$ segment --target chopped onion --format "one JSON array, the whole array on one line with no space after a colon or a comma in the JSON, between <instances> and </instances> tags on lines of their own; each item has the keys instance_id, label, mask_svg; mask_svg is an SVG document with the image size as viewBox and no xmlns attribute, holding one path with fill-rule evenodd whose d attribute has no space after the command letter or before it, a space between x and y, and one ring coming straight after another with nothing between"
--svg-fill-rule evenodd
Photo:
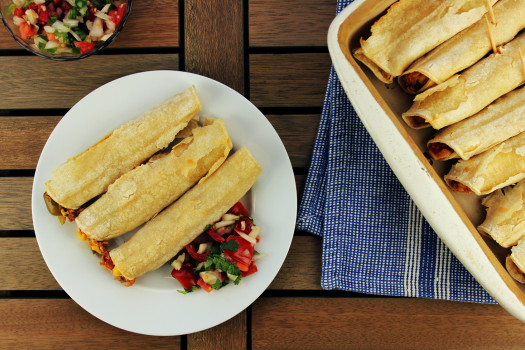
<instances>
[{"instance_id":1,"label":"chopped onion","mask_svg":"<svg viewBox=\"0 0 525 350\"><path fill-rule=\"evenodd\" d=\"M45 27L44 25L44 30L48 33L54 33L55 31L56 30L52 27L48 25L46 25Z\"/></svg>"},{"instance_id":2,"label":"chopped onion","mask_svg":"<svg viewBox=\"0 0 525 350\"><path fill-rule=\"evenodd\" d=\"M254 254L253 259L253 261L257 261L262 259L266 257L268 255L266 254L260 253L258 254Z\"/></svg>"},{"instance_id":3,"label":"chopped onion","mask_svg":"<svg viewBox=\"0 0 525 350\"><path fill-rule=\"evenodd\" d=\"M52 27L59 31L59 32L63 32L65 33L69 32L69 27L65 26L64 23L58 20L52 24Z\"/></svg>"},{"instance_id":4,"label":"chopped onion","mask_svg":"<svg viewBox=\"0 0 525 350\"><path fill-rule=\"evenodd\" d=\"M78 41L82 41L79 35L73 31L70 31L70 34Z\"/></svg>"},{"instance_id":5,"label":"chopped onion","mask_svg":"<svg viewBox=\"0 0 525 350\"><path fill-rule=\"evenodd\" d=\"M239 234L239 236L243 238L249 242L253 245L255 245L257 243L256 239L242 232L236 230L235 232Z\"/></svg>"},{"instance_id":6,"label":"chopped onion","mask_svg":"<svg viewBox=\"0 0 525 350\"><path fill-rule=\"evenodd\" d=\"M26 0L13 0L13 2L15 5L15 6L20 8L23 7L24 3L25 5Z\"/></svg>"},{"instance_id":7,"label":"chopped onion","mask_svg":"<svg viewBox=\"0 0 525 350\"><path fill-rule=\"evenodd\" d=\"M38 17L38 15L34 10L30 9L29 9L25 11L26 17L27 15L27 20L32 24L36 24L36 21Z\"/></svg>"},{"instance_id":8,"label":"chopped onion","mask_svg":"<svg viewBox=\"0 0 525 350\"><path fill-rule=\"evenodd\" d=\"M22 18L18 16L13 16L13 23L17 26L18 26L23 22L24 22L26 21Z\"/></svg>"},{"instance_id":9,"label":"chopped onion","mask_svg":"<svg viewBox=\"0 0 525 350\"><path fill-rule=\"evenodd\" d=\"M72 19L64 18L63 23L70 26L71 27L77 27L79 23L79 21L75 19Z\"/></svg>"},{"instance_id":10,"label":"chopped onion","mask_svg":"<svg viewBox=\"0 0 525 350\"><path fill-rule=\"evenodd\" d=\"M108 31L112 32L116 31L115 30L115 26L114 22L110 20L106 20L105 23L107 30L109 30L105 33L109 33Z\"/></svg>"},{"instance_id":11,"label":"chopped onion","mask_svg":"<svg viewBox=\"0 0 525 350\"><path fill-rule=\"evenodd\" d=\"M104 35L103 28L103 24L101 19L97 17L98 18L95 18L91 29L89 35L93 38L100 38Z\"/></svg>"},{"instance_id":12,"label":"chopped onion","mask_svg":"<svg viewBox=\"0 0 525 350\"><path fill-rule=\"evenodd\" d=\"M87 21L85 22L87 23L85 23L88 30L91 30L93 25L93 22L89 20Z\"/></svg>"},{"instance_id":13,"label":"chopped onion","mask_svg":"<svg viewBox=\"0 0 525 350\"><path fill-rule=\"evenodd\" d=\"M214 224L214 228L217 229L234 224L236 222L233 220L229 220L231 221L221 221Z\"/></svg>"},{"instance_id":14,"label":"chopped onion","mask_svg":"<svg viewBox=\"0 0 525 350\"><path fill-rule=\"evenodd\" d=\"M227 213L222 216L222 220L227 221L229 221L234 220L234 221L239 219L239 216L237 215Z\"/></svg>"},{"instance_id":15,"label":"chopped onion","mask_svg":"<svg viewBox=\"0 0 525 350\"><path fill-rule=\"evenodd\" d=\"M252 230L249 234L249 236L253 238L257 238L262 230L263 229L259 226L254 226L256 225L252 226Z\"/></svg>"},{"instance_id":16,"label":"chopped onion","mask_svg":"<svg viewBox=\"0 0 525 350\"><path fill-rule=\"evenodd\" d=\"M45 4L46 0L34 0L34 3L38 5Z\"/></svg>"},{"instance_id":17,"label":"chopped onion","mask_svg":"<svg viewBox=\"0 0 525 350\"><path fill-rule=\"evenodd\" d=\"M75 0L65 0L73 7L75 7Z\"/></svg>"},{"instance_id":18,"label":"chopped onion","mask_svg":"<svg viewBox=\"0 0 525 350\"><path fill-rule=\"evenodd\" d=\"M107 14L100 12L102 11L97 11L95 14L95 16L104 20L110 20L110 18Z\"/></svg>"},{"instance_id":19,"label":"chopped onion","mask_svg":"<svg viewBox=\"0 0 525 350\"><path fill-rule=\"evenodd\" d=\"M100 41L105 41L110 38L113 33L109 33L107 34L106 34L100 38Z\"/></svg>"},{"instance_id":20,"label":"chopped onion","mask_svg":"<svg viewBox=\"0 0 525 350\"><path fill-rule=\"evenodd\" d=\"M57 41L48 41L45 46L45 49L51 49L58 48L60 45L61 44Z\"/></svg>"},{"instance_id":21,"label":"chopped onion","mask_svg":"<svg viewBox=\"0 0 525 350\"><path fill-rule=\"evenodd\" d=\"M99 11L106 14L109 9L111 5L112 4L107 4Z\"/></svg>"},{"instance_id":22,"label":"chopped onion","mask_svg":"<svg viewBox=\"0 0 525 350\"><path fill-rule=\"evenodd\" d=\"M41 37L37 35L35 35L34 40L34 41L36 45L41 44L39 43L46 44L47 42L47 40L46 40Z\"/></svg>"},{"instance_id":23,"label":"chopped onion","mask_svg":"<svg viewBox=\"0 0 525 350\"><path fill-rule=\"evenodd\" d=\"M203 254L204 253L209 249L210 245L209 243L203 243L199 245L199 248L197 252L200 254Z\"/></svg>"}]
</instances>

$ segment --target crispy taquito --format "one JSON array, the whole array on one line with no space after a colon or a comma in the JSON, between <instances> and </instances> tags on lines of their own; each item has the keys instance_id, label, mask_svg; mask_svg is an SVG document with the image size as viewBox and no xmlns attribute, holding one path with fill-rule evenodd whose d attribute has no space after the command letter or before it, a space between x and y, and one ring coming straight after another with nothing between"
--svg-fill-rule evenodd
<instances>
[{"instance_id":1,"label":"crispy taquito","mask_svg":"<svg viewBox=\"0 0 525 350\"><path fill-rule=\"evenodd\" d=\"M462 31L413 63L398 79L400 85L407 93L418 94L432 86L442 83L455 74L471 66L481 59L493 49L492 45L499 46L512 40L525 26L525 0L501 0L492 7L496 23L488 22L484 17L468 28Z\"/></svg>"},{"instance_id":2,"label":"crispy taquito","mask_svg":"<svg viewBox=\"0 0 525 350\"><path fill-rule=\"evenodd\" d=\"M499 48L501 53L494 53L480 61L462 73L454 76L442 83L416 96L413 104L409 110L401 115L408 125L414 128L422 128L431 126L435 129L439 129L467 118L477 113L501 96L513 90L525 82L525 75L520 48L525 47L525 33L522 33L507 44Z\"/></svg>"},{"instance_id":3,"label":"crispy taquito","mask_svg":"<svg viewBox=\"0 0 525 350\"><path fill-rule=\"evenodd\" d=\"M145 112L142 116L119 127L111 132L94 145L76 156L69 159L54 170L50 180L45 183L46 194L61 207L69 209L77 209L90 200L106 191L109 185L125 173L141 164L155 153L167 147L175 137L202 108L195 86L182 93L176 94Z\"/></svg>"},{"instance_id":4,"label":"crispy taquito","mask_svg":"<svg viewBox=\"0 0 525 350\"><path fill-rule=\"evenodd\" d=\"M139 226L154 216L180 196L207 174L211 175L224 161L232 148L232 144L223 122L223 120L210 120L208 125L193 130L193 136L188 137L173 147L169 153L162 153L155 156L146 163L125 174L108 187L108 191L79 214L75 221L79 229L88 239L100 241L107 240L117 237Z\"/></svg>"},{"instance_id":5,"label":"crispy taquito","mask_svg":"<svg viewBox=\"0 0 525 350\"><path fill-rule=\"evenodd\" d=\"M475 155L479 154L500 143L524 131L525 131L525 86L505 95L475 115L464 120L449 126L439 131L428 143L429 154L436 160L446 160L459 157L466 160Z\"/></svg>"},{"instance_id":6,"label":"crispy taquito","mask_svg":"<svg viewBox=\"0 0 525 350\"><path fill-rule=\"evenodd\" d=\"M195 186L162 212L147 223L140 229L125 243L109 252L109 257L104 255L101 262L105 267L112 266L113 274L129 282L146 273L157 269L173 257L185 246L202 233L207 225L217 221L225 213L252 187L262 170L260 166L246 148L242 147L225 161L214 173Z\"/></svg>"},{"instance_id":7,"label":"crispy taquito","mask_svg":"<svg viewBox=\"0 0 525 350\"><path fill-rule=\"evenodd\" d=\"M361 47L354 52L355 57L369 67L380 80L387 83L391 83L395 77L401 75L410 64L440 44L479 20L488 10L486 6L487 0L400 0L392 5L386 14L371 26L371 36L365 40L361 39ZM497 0L489 0L490 5L495 4Z\"/></svg>"}]
</instances>

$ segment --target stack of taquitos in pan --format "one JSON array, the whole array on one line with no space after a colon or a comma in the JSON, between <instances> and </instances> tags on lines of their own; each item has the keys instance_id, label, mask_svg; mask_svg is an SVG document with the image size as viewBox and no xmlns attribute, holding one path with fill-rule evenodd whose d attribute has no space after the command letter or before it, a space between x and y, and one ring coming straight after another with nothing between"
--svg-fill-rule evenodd
<instances>
[{"instance_id":1,"label":"stack of taquitos in pan","mask_svg":"<svg viewBox=\"0 0 525 350\"><path fill-rule=\"evenodd\" d=\"M66 214L70 220L75 219L80 239L88 241L90 247L108 259L114 259L117 267L112 270L116 278L131 285L134 278L159 267L175 255L211 222L216 221L251 188L261 170L260 166L244 147L239 150L224 163L232 148L232 143L222 119L206 119L203 126L192 126L197 114L202 108L195 88L191 87L186 92L176 95L151 109L138 119L125 124L79 155L70 159L53 171L51 180L46 183L46 203L52 214ZM145 223L128 242L108 253L108 241L135 229ZM170 149L166 149L174 138L190 134ZM61 212L55 213L58 205Z\"/></svg>"},{"instance_id":2,"label":"stack of taquitos in pan","mask_svg":"<svg viewBox=\"0 0 525 350\"><path fill-rule=\"evenodd\" d=\"M416 129L431 127L439 130L427 144L429 153L436 160L461 159L454 163L445 178L446 183L454 190L488 197L482 200L488 211L485 222L479 226L479 231L490 236L503 247L514 247L508 261L508 269L514 277L519 278L516 272L525 272L525 214L525 198L522 194L525 185L512 186L525 178L525 87L521 87L525 82L525 0L501 0L493 2L455 1L453 6L445 1L437 3L413 0L400 0L393 5L384 16L372 26L370 38L361 41L361 47L353 53L381 80L390 84L396 76L402 89L411 94L416 94L413 105L401 115L407 126ZM439 6L448 6L448 15L460 22L454 27L446 26L447 19ZM460 18L458 9L468 4L472 22ZM385 24L399 24L400 30L392 30L396 37L389 37ZM418 35L409 35L411 28L419 28ZM436 45L429 45L430 40L438 37L444 40L434 40ZM375 43L383 42L383 52ZM420 38L426 34L429 38ZM521 280L525 282L525 274Z\"/></svg>"}]
</instances>

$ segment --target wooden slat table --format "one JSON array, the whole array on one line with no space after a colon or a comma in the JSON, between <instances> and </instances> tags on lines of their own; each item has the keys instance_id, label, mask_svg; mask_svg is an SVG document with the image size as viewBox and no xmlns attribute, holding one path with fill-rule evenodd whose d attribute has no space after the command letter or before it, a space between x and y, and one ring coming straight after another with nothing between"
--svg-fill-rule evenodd
<instances>
[{"instance_id":1,"label":"wooden slat table","mask_svg":"<svg viewBox=\"0 0 525 350\"><path fill-rule=\"evenodd\" d=\"M38 249L32 225L30 203L32 180L40 152L50 132L68 109L91 90L120 76L142 71L161 69L186 70L214 78L244 94L260 108L279 133L289 153L295 172L299 198L302 192L319 120L330 64L325 38L329 24L335 13L335 0L178 0L135 0L133 12L122 34L100 55L76 62L53 62L25 53L9 36L3 27L0 32L0 349L37 348L150 348L191 349L214 348L228 349L323 348L395 349L496 348L501 349L522 348L525 343L525 325L496 305L482 305L432 300L378 297L321 289L321 240L304 232L296 232L289 255L281 271L265 293L250 307L226 323L199 333L170 337L154 337L129 333L108 325L84 311L63 292L47 268Z\"/></svg>"}]
</instances>

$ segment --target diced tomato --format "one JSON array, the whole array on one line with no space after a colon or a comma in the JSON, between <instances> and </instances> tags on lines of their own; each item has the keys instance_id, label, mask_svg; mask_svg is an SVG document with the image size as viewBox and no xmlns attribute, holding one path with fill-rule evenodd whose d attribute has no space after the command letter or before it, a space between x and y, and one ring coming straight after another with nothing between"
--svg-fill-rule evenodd
<instances>
[{"instance_id":1,"label":"diced tomato","mask_svg":"<svg viewBox=\"0 0 525 350\"><path fill-rule=\"evenodd\" d=\"M216 241L220 243L222 243L226 240L222 236L218 234L216 230L212 227L211 227L206 231L211 238Z\"/></svg>"},{"instance_id":2,"label":"diced tomato","mask_svg":"<svg viewBox=\"0 0 525 350\"><path fill-rule=\"evenodd\" d=\"M39 5L33 2L33 3L28 4L26 8L26 10L29 10L30 9L35 11L36 12L39 6Z\"/></svg>"},{"instance_id":3,"label":"diced tomato","mask_svg":"<svg viewBox=\"0 0 525 350\"><path fill-rule=\"evenodd\" d=\"M49 41L58 41L58 39L54 33L52 33L46 32L46 35Z\"/></svg>"},{"instance_id":4,"label":"diced tomato","mask_svg":"<svg viewBox=\"0 0 525 350\"><path fill-rule=\"evenodd\" d=\"M197 252L192 244L189 244L185 246L185 247L190 256L196 260L201 262L205 262L207 259L207 255L209 255L209 252L207 252L203 254L201 254Z\"/></svg>"},{"instance_id":5,"label":"diced tomato","mask_svg":"<svg viewBox=\"0 0 525 350\"><path fill-rule=\"evenodd\" d=\"M211 292L213 288L209 284L205 283L203 279L201 278L199 278L197 282L198 285L207 292Z\"/></svg>"},{"instance_id":6,"label":"diced tomato","mask_svg":"<svg viewBox=\"0 0 525 350\"><path fill-rule=\"evenodd\" d=\"M23 9L21 8L15 8L14 11L13 15L15 16L22 17L23 17L25 13Z\"/></svg>"},{"instance_id":7,"label":"diced tomato","mask_svg":"<svg viewBox=\"0 0 525 350\"><path fill-rule=\"evenodd\" d=\"M245 277L254 273L258 271L257 266L256 267L255 263L252 263L246 271L241 270L241 276L244 277Z\"/></svg>"},{"instance_id":8,"label":"diced tomato","mask_svg":"<svg viewBox=\"0 0 525 350\"><path fill-rule=\"evenodd\" d=\"M95 47L95 43L93 42L82 41L78 41L74 43L75 46L80 49L81 54L84 54L90 51Z\"/></svg>"},{"instance_id":9,"label":"diced tomato","mask_svg":"<svg viewBox=\"0 0 525 350\"><path fill-rule=\"evenodd\" d=\"M171 273L171 275L179 281L185 290L190 291L191 291L192 287L193 286L197 284L197 280L195 275L193 272L193 268L191 264L189 263L184 263L180 270L173 269Z\"/></svg>"},{"instance_id":10,"label":"diced tomato","mask_svg":"<svg viewBox=\"0 0 525 350\"><path fill-rule=\"evenodd\" d=\"M239 263L248 267L252 263L254 252L254 247L250 242L239 236L232 235L227 238L226 243L234 239L239 245L236 252L229 250L224 249L224 253L232 262Z\"/></svg>"},{"instance_id":11,"label":"diced tomato","mask_svg":"<svg viewBox=\"0 0 525 350\"><path fill-rule=\"evenodd\" d=\"M250 216L250 215L241 202L238 202L227 212L235 215L239 215Z\"/></svg>"},{"instance_id":12,"label":"diced tomato","mask_svg":"<svg viewBox=\"0 0 525 350\"><path fill-rule=\"evenodd\" d=\"M249 266L238 262L237 264L236 262L236 265L242 273L243 272L247 271L249 270Z\"/></svg>"},{"instance_id":13,"label":"diced tomato","mask_svg":"<svg viewBox=\"0 0 525 350\"><path fill-rule=\"evenodd\" d=\"M235 231L241 232L247 234L249 234L252 230L253 222L246 216L241 216L237 223L235 227Z\"/></svg>"},{"instance_id":14,"label":"diced tomato","mask_svg":"<svg viewBox=\"0 0 525 350\"><path fill-rule=\"evenodd\" d=\"M53 1L55 5L55 6L60 4L62 1L63 0L53 0Z\"/></svg>"},{"instance_id":15,"label":"diced tomato","mask_svg":"<svg viewBox=\"0 0 525 350\"><path fill-rule=\"evenodd\" d=\"M97 10L97 9L93 7L89 7L88 9L87 20L92 21L94 21L95 17L96 17L95 14Z\"/></svg>"},{"instance_id":16,"label":"diced tomato","mask_svg":"<svg viewBox=\"0 0 525 350\"><path fill-rule=\"evenodd\" d=\"M60 5L60 6L62 9L64 14L67 14L72 7L69 3L66 2L68 1L63 1Z\"/></svg>"},{"instance_id":17,"label":"diced tomato","mask_svg":"<svg viewBox=\"0 0 525 350\"><path fill-rule=\"evenodd\" d=\"M50 14L46 7L47 6L41 5L36 9L36 11L38 15L38 21L41 23L47 23L47 22L50 18Z\"/></svg>"},{"instance_id":18,"label":"diced tomato","mask_svg":"<svg viewBox=\"0 0 525 350\"><path fill-rule=\"evenodd\" d=\"M33 38L36 33L36 28L24 21L20 24L19 28L22 38L24 39Z\"/></svg>"},{"instance_id":19,"label":"diced tomato","mask_svg":"<svg viewBox=\"0 0 525 350\"><path fill-rule=\"evenodd\" d=\"M121 19L123 17L126 11L127 5L126 3L121 3L117 8L117 12Z\"/></svg>"}]
</instances>

